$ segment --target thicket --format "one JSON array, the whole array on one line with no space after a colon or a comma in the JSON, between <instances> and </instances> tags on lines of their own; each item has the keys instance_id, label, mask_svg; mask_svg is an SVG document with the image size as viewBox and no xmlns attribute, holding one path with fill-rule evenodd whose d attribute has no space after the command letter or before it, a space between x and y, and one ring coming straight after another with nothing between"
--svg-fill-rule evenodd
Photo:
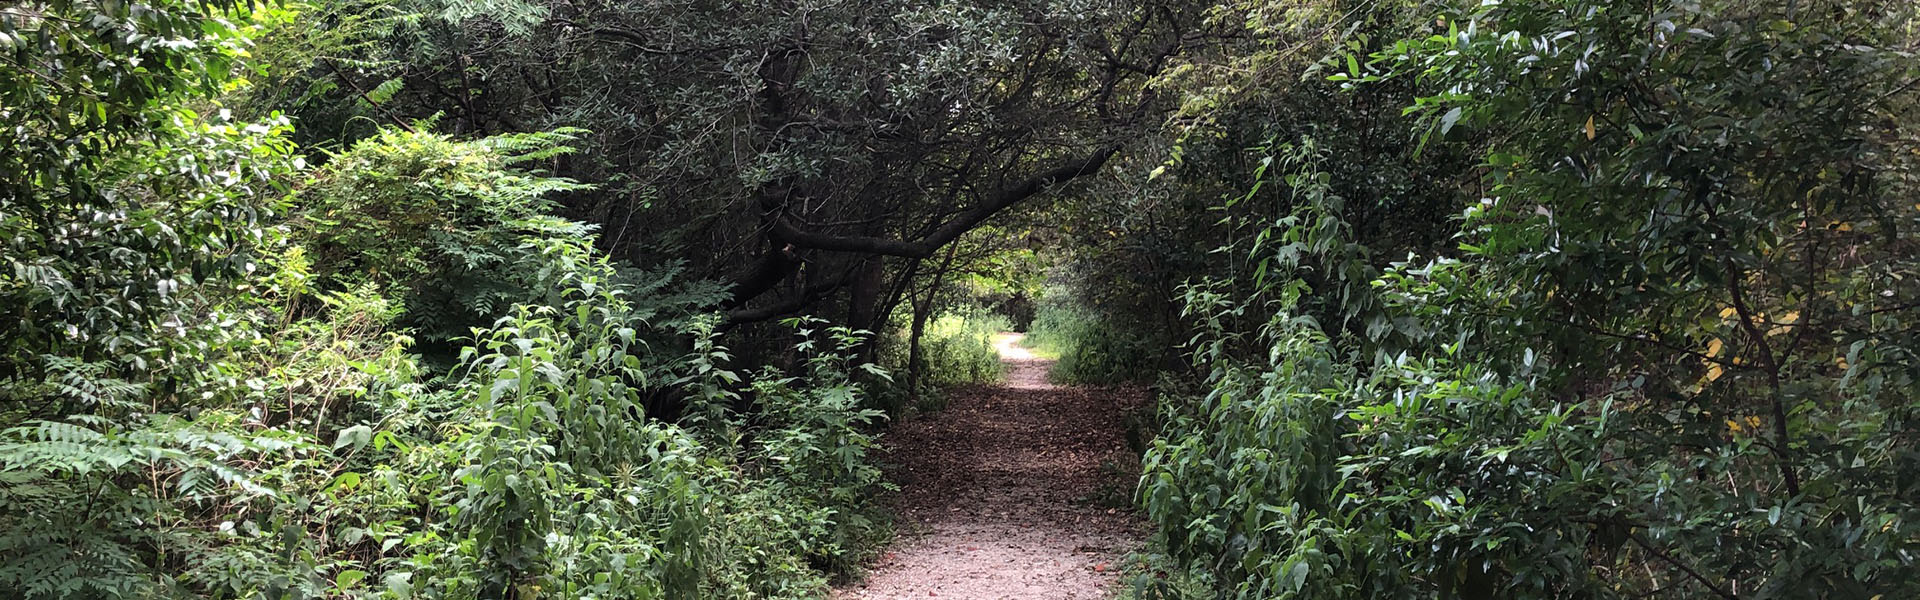
<instances>
[{"instance_id":1,"label":"thicket","mask_svg":"<svg viewBox=\"0 0 1920 600\"><path fill-rule=\"evenodd\" d=\"M573 131L467 139L385 127L309 169L280 117L237 122L220 104L247 87L249 37L290 14L241 4L162 1L139 4L51 2L0 8L0 95L7 149L0 157L0 239L5 245L0 304L9 316L0 373L0 592L19 598L253 598L818 597L830 572L848 571L887 529L871 502L880 474L867 458L880 414L864 407L862 378L886 374L851 357L866 334L795 319L790 370L739 368L714 334L720 286L681 280L678 265L618 266L592 247L593 228L547 215L548 196L587 187L527 167L566 153Z\"/></svg>"},{"instance_id":2,"label":"thicket","mask_svg":"<svg viewBox=\"0 0 1920 600\"><path fill-rule=\"evenodd\" d=\"M943 406L945 391L958 386L998 381L1006 374L995 345L995 334L1014 331L1032 319L1032 304L1045 262L1020 239L1018 231L992 225L953 243L936 259L918 262L910 267L918 276L899 289L905 310L895 314L885 336L878 341L878 363L906 376L882 386L890 411L910 404L923 410Z\"/></svg>"},{"instance_id":3,"label":"thicket","mask_svg":"<svg viewBox=\"0 0 1920 600\"><path fill-rule=\"evenodd\" d=\"M879 406L889 413L898 413L904 408L931 412L945 407L947 391L959 386L998 382L1005 376L1005 369L994 343L996 335L1011 328L1010 319L982 308L961 306L949 309L927 319L917 340L911 333L911 324L902 324L880 341L879 364L885 366L889 372L905 372L911 368L919 371L910 388L906 380L898 379L876 387L876 394L882 401ZM917 343L919 347L916 353L911 346ZM917 360L917 366L907 364Z\"/></svg>"},{"instance_id":4,"label":"thicket","mask_svg":"<svg viewBox=\"0 0 1920 600\"><path fill-rule=\"evenodd\" d=\"M1482 152L1482 165L1458 178L1457 247L1380 264L1340 190L1339 155L1316 137L1259 149L1254 190L1227 203L1269 202L1272 219L1228 248L1249 262L1239 281L1200 281L1184 288L1185 313L1199 331L1190 348L1205 385L1163 406L1167 429L1148 453L1138 500L1158 526L1163 571L1138 580L1139 595L1259 598L1893 598L1920 595L1916 413L1914 235L1920 216L1913 181L1913 14L1906 4L1697 2L1649 7L1569 1L1425 5L1403 35L1340 46L1319 73L1366 93L1372 84L1415 85L1410 134L1429 150L1456 143Z\"/></svg>"},{"instance_id":5,"label":"thicket","mask_svg":"<svg viewBox=\"0 0 1920 600\"><path fill-rule=\"evenodd\" d=\"M994 345L994 336L1011 329L1010 322L1006 317L975 309L949 312L934 318L928 326L923 340L925 360L925 384L942 387L971 383L985 383L999 380L1004 375L1004 366Z\"/></svg>"},{"instance_id":6,"label":"thicket","mask_svg":"<svg viewBox=\"0 0 1920 600\"><path fill-rule=\"evenodd\" d=\"M1097 333L1057 343L1062 358L1081 355L1088 367L1062 366L1068 380L1155 379L1160 372L1195 381L1206 373L1189 365L1183 350L1200 329L1183 314L1183 285L1211 279L1241 298L1255 294L1255 263L1243 248L1294 205L1283 186L1259 183L1254 173L1271 168L1272 155L1257 149L1311 137L1333 159L1322 164L1334 193L1345 199L1337 211L1378 266L1413 253L1451 255L1452 223L1480 157L1471 140L1427 145L1413 132L1423 116L1403 111L1418 95L1411 78L1374 81L1357 93L1329 76L1345 64L1325 57L1348 47L1364 54L1431 24L1436 9L1415 2L1218 2L1208 22L1229 31L1225 41L1186 54L1156 79L1157 89L1179 94L1164 123L1117 160L1122 176L1092 181L1084 193L1069 194L1041 219L1054 257L1046 303L1065 327ZM1243 318L1228 328L1248 332L1259 326L1259 319ZM1319 286L1330 273L1309 270L1300 276Z\"/></svg>"},{"instance_id":7,"label":"thicket","mask_svg":"<svg viewBox=\"0 0 1920 600\"><path fill-rule=\"evenodd\" d=\"M1062 384L1089 384L1098 385L1137 381L1155 376L1161 360L1169 354L1164 336L1129 328L1116 327L1115 319L1107 319L1087 308L1059 298L1057 292L1042 299L1032 326L1024 342L1045 357L1056 361L1047 374L1050 380Z\"/></svg>"}]
</instances>

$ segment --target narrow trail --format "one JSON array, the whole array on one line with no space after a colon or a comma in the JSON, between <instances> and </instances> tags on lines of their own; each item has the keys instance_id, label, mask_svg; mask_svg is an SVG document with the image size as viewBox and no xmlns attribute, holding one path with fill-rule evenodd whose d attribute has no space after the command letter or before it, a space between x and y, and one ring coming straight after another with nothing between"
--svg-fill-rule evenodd
<instances>
[{"instance_id":1,"label":"narrow trail","mask_svg":"<svg viewBox=\"0 0 1920 600\"><path fill-rule=\"evenodd\" d=\"M1141 394L1048 385L1045 375L1051 364L1018 345L1021 334L1000 334L994 342L1008 368L1005 384L953 390L947 409L898 423L888 435L890 476L899 486L900 536L871 568L864 580L834 590L836 600L871 600L940 597L966 599L1093 599L1106 597L1117 579L1114 569L1123 555L1137 547L1144 528L1127 510L1099 507L1095 496L1130 491L1134 460L1125 447L1123 416L1144 400Z\"/></svg>"}]
</instances>

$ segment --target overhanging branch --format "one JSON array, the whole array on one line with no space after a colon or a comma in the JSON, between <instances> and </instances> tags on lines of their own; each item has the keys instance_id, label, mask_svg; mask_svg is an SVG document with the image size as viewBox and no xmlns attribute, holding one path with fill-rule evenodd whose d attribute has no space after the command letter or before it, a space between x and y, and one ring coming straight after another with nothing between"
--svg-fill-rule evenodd
<instances>
[{"instance_id":1,"label":"overhanging branch","mask_svg":"<svg viewBox=\"0 0 1920 600\"><path fill-rule=\"evenodd\" d=\"M777 240L801 248L828 251L886 255L913 258L926 258L942 247L977 227L992 216L1057 184L1096 172L1120 150L1117 144L1103 147L1086 156L1049 169L995 194L992 198L944 223L919 240L909 241L872 237L837 236L802 230L784 218L774 219L770 233Z\"/></svg>"},{"instance_id":2,"label":"overhanging branch","mask_svg":"<svg viewBox=\"0 0 1920 600\"><path fill-rule=\"evenodd\" d=\"M727 312L722 329L742 324L763 321L792 314L807 308L829 294L845 286L852 280L855 269L848 269L837 277L808 286L793 298L773 305L751 309L738 309Z\"/></svg>"}]
</instances>

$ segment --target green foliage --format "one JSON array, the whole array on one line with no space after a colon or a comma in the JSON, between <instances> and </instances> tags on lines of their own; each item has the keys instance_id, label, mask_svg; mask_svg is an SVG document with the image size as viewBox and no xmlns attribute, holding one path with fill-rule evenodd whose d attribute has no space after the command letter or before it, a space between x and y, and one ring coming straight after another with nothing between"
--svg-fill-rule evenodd
<instances>
[{"instance_id":1,"label":"green foliage","mask_svg":"<svg viewBox=\"0 0 1920 600\"><path fill-rule=\"evenodd\" d=\"M149 420L130 425L87 426L42 420L0 432L0 505L8 516L0 533L0 584L29 598L145 597L166 594L174 584L170 576L151 570L155 561L176 565L210 557L203 545L204 532L185 526L194 509L212 504L221 495L242 502L273 495L234 463L266 460L311 451L298 437L280 432L250 435L227 432L232 419L226 415L206 415L195 421L159 414ZM119 483L153 478L152 487Z\"/></svg>"},{"instance_id":2,"label":"green foliage","mask_svg":"<svg viewBox=\"0 0 1920 600\"><path fill-rule=\"evenodd\" d=\"M872 498L886 487L873 463L881 359L922 389L998 379L992 335L1013 325L970 304L1026 320L1047 283L1028 343L1059 356L1056 380L1100 384L1152 376L1184 347L1199 388L1165 394L1137 499L1160 533L1135 595L1224 598L1920 598L1919 362L1920 257L1914 6L1894 0L1688 1L1646 5L1575 0L1481 2L961 3L582 3L521 0L346 0L264 6L221 0L41 0L0 6L0 462L0 596L12 598L785 598L821 596L828 574L852 571L888 531ZM885 338L811 319L739 328L842 296L852 325L885 330ZM1097 188L1005 222L1006 212L1070 181ZM300 148L326 161L308 172Z\"/></svg>"},{"instance_id":3,"label":"green foliage","mask_svg":"<svg viewBox=\"0 0 1920 600\"><path fill-rule=\"evenodd\" d=\"M1260 175L1284 158L1271 151L1277 141L1312 140L1330 159L1318 165L1333 196L1342 200L1332 213L1349 229L1350 241L1370 249L1363 263L1377 268L1410 252L1445 254L1450 248L1465 173L1471 172L1479 158L1470 138L1458 144L1433 144L1417 154L1418 140L1407 133L1419 117L1401 112L1419 93L1410 79L1373 82L1360 94L1342 90L1352 84L1328 77L1343 67L1339 53L1371 51L1407 35L1424 34L1433 18L1414 3L1237 0L1213 3L1206 22L1229 36L1205 51L1183 55L1155 80L1154 89L1181 99L1164 128L1137 141L1115 161L1122 176L1095 181L1092 193L1074 195L1044 213L1056 262L1043 304L1054 306L1052 319L1097 332L1078 344L1055 343L1064 363L1055 369L1070 381L1154 380L1160 372L1191 380L1199 377L1181 357L1181 347L1199 330L1181 317L1182 285L1211 278L1242 296L1254 294L1258 266L1246 246L1277 220L1291 215L1301 199L1288 186ZM1304 313L1328 319L1340 310L1337 297L1303 306ZM1317 287L1330 273L1310 268L1299 275ZM1262 321L1244 316L1229 329L1252 332Z\"/></svg>"},{"instance_id":4,"label":"green foliage","mask_svg":"<svg viewBox=\"0 0 1920 600\"><path fill-rule=\"evenodd\" d=\"M1056 290L1043 297L1025 342L1041 355L1057 361L1048 373L1049 379L1062 384L1107 384L1142 381L1155 375L1160 359L1171 349L1158 337L1120 329L1101 315L1066 298Z\"/></svg>"},{"instance_id":5,"label":"green foliage","mask_svg":"<svg viewBox=\"0 0 1920 600\"><path fill-rule=\"evenodd\" d=\"M220 92L246 42L229 17L248 18L240 3L171 1L129 5L115 2L61 1L13 5L0 10L0 179L0 308L18 322L0 349L0 371L30 379L44 373L33 354L47 350L88 360L152 359L152 324L185 321L176 314L201 283L233 276L245 267L244 250L265 234L255 224L276 208L272 180L288 170L285 120L275 115L258 123L235 122L224 112L202 116L186 106Z\"/></svg>"},{"instance_id":6,"label":"green foliage","mask_svg":"<svg viewBox=\"0 0 1920 600\"><path fill-rule=\"evenodd\" d=\"M871 364L854 364L851 359L856 348L865 342L871 333L840 327L817 328L824 324L815 318L788 321L801 328L796 349L810 354L802 377L782 377L772 369L764 370L751 386L765 432L749 461L767 471L764 491L783 506L777 513L794 520L798 538L795 548L813 563L831 571L846 572L856 568L886 533L883 522L875 519L872 494L885 487L879 470L866 456L876 443L871 429L885 414L879 410L861 408L868 403L853 376L856 370L885 379L891 375Z\"/></svg>"},{"instance_id":7,"label":"green foliage","mask_svg":"<svg viewBox=\"0 0 1920 600\"><path fill-rule=\"evenodd\" d=\"M519 244L523 236L578 237L587 231L570 223L540 218L552 208L548 196L587 187L564 179L536 176L509 169L510 164L542 159L571 150L563 145L576 131L498 136L464 143L442 135L387 129L333 158L302 193L293 238L306 247L329 289L371 285L391 292L405 309L399 323L436 342L466 334L471 327L486 324L515 302L531 301L547 293L536 272L547 266L544 258Z\"/></svg>"},{"instance_id":8,"label":"green foliage","mask_svg":"<svg viewBox=\"0 0 1920 600\"><path fill-rule=\"evenodd\" d=\"M652 349L640 329L650 327L617 270L579 242L529 236L522 250L547 258L544 282L560 302L522 305L474 337L450 383L423 386L404 351L409 341L381 327L397 311L371 293L325 295L322 309L269 336L242 336L244 352L213 356L212 375L191 382L216 399L192 421L162 413L137 426L115 426L86 415L16 426L0 435L0 506L6 509L0 579L29 598L294 596L488 598L516 594L619 597L814 597L824 586L821 569L849 569L886 531L871 502L880 474L867 458L876 412L865 410L846 355L861 336L845 330L805 331L797 349L810 357L806 379L768 372L747 383L759 408L735 429L701 432L646 418L645 394L696 382L691 365L705 365L723 396L739 378L718 369L725 356L693 361ZM138 387L95 381L88 393L111 398L139 393ZM285 315L270 292L255 309L261 319Z\"/></svg>"},{"instance_id":9,"label":"green foliage","mask_svg":"<svg viewBox=\"0 0 1920 600\"><path fill-rule=\"evenodd\" d=\"M921 339L921 370L919 382L926 393L962 385L997 382L1004 376L1004 365L994 344L994 336L1012 328L1008 318L976 307L957 307L940 312L929 318ZM905 371L909 357L910 324L903 324L884 343L881 361L894 371Z\"/></svg>"},{"instance_id":10,"label":"green foliage","mask_svg":"<svg viewBox=\"0 0 1920 600\"><path fill-rule=\"evenodd\" d=\"M994 336L1011 328L1006 317L978 310L955 310L940 314L929 321L923 340L925 366L924 383L936 387L949 387L957 385L998 381L1004 374L1004 366L994 345Z\"/></svg>"},{"instance_id":11,"label":"green foliage","mask_svg":"<svg viewBox=\"0 0 1920 600\"><path fill-rule=\"evenodd\" d=\"M227 336L228 323L206 317L207 308L260 267L261 251L277 237L266 223L285 202L277 182L298 168L280 116L245 124L204 103L228 82L247 41L233 20L251 18L240 3L167 1L136 4L55 1L0 7L0 204L0 312L9 321L0 340L0 557L0 590L30 598L160 597L176 590L175 566L204 558L204 529L185 525L224 491L243 504L272 495L238 465L302 452L297 435L241 430L237 411L207 410L187 385Z\"/></svg>"},{"instance_id":12,"label":"green foliage","mask_svg":"<svg viewBox=\"0 0 1920 600\"><path fill-rule=\"evenodd\" d=\"M866 460L873 413L858 410L861 391L845 374L846 331L820 352L808 381L723 377L724 355L690 360L668 342L710 335L685 314L718 298L716 286L675 284L680 267L619 268L591 250L587 227L547 216L542 195L581 187L511 167L563 154L567 131L457 141L439 135L384 132L338 156L301 188L294 212L280 186L299 169L283 118L250 125L186 109L227 85L246 32L220 19L219 3L50 3L2 9L0 81L8 139L0 200L0 306L12 320L0 351L0 593L26 599L165 598L813 597L824 588L822 568L845 568L886 529L869 504L879 473ZM686 393L735 397L752 388L763 412L729 417L741 430L714 436L655 419L648 401ZM440 378L423 374L411 331L461 346L459 369ZM688 379L702 365L713 377Z\"/></svg>"},{"instance_id":13,"label":"green foliage","mask_svg":"<svg viewBox=\"0 0 1920 600\"><path fill-rule=\"evenodd\" d=\"M372 135L375 127L441 116L444 129L465 137L570 126L593 130L578 142L583 151L541 165L595 188L558 197L564 215L600 227L603 250L639 265L682 259L701 277L736 281L727 308L744 321L761 322L809 308L876 331L932 270L902 258L824 248L784 231L784 225L839 238L914 240L984 227L997 197L1038 196L1066 181L1047 174L1055 168L1106 161L1106 147L1158 119L1147 82L1189 38L1205 38L1204 3L964 2L947 4L908 0L847 4L635 3L538 0L323 0L265 38L281 61L257 101L295 114L312 146L332 148ZM1004 295L1005 311L1022 324L1030 318L1024 278L954 273ZM781 335L774 328L729 328L742 357L758 361Z\"/></svg>"},{"instance_id":14,"label":"green foliage","mask_svg":"<svg viewBox=\"0 0 1920 600\"><path fill-rule=\"evenodd\" d=\"M119 149L131 143L170 140L200 120L179 104L184 99L214 96L229 77L246 42L228 17L247 18L246 3L231 0L209 1L166 0L139 4L82 0L16 3L0 11L0 93L0 149L0 194L16 212L27 202L50 202L64 195L83 205L111 200L110 184L121 180L115 168Z\"/></svg>"},{"instance_id":15,"label":"green foliage","mask_svg":"<svg viewBox=\"0 0 1920 600\"><path fill-rule=\"evenodd\" d=\"M814 360L816 384L803 386L790 379L757 380L752 386L765 406L762 447L749 451L733 447L735 435L701 438L690 431L645 420L640 391L670 377L675 366L657 364L636 332L626 289L612 282L612 266L573 242L538 241L533 249L580 270L555 269L552 283L566 300L559 306L522 306L480 336L464 355L463 380L451 392L460 401L448 418L412 431L373 427L343 429L337 446L373 445L364 480L402 480L404 488L365 487L365 503L401 509L369 515L354 525L383 538L409 540L365 565L392 589L400 584L434 597L497 597L510 592L619 597L801 597L815 593L822 584L807 562L836 560L875 529L864 502L879 476L863 455L873 440L857 428L875 415L855 409L858 391L847 382L843 361L825 355ZM416 523L407 517L417 509L439 517ZM391 433L391 451L380 442Z\"/></svg>"},{"instance_id":16,"label":"green foliage","mask_svg":"<svg viewBox=\"0 0 1920 600\"><path fill-rule=\"evenodd\" d=\"M1911 45L1911 6L1873 3L1694 3L1658 13L1598 2L1522 2L1440 7L1439 32L1399 42L1341 77L1358 82L1415 76L1433 94L1410 108L1432 127L1431 145L1471 127L1490 134L1483 199L1463 203L1461 256L1372 268L1313 145L1278 163L1298 207L1238 248L1256 265L1254 295L1217 282L1188 288L1188 315L1202 330L1191 349L1208 376L1206 394L1166 404L1167 433L1149 454L1139 500L1157 523L1176 586L1141 580L1141 593L1172 595L1204 586L1211 595L1250 598L1640 598L1896 598L1916 595L1916 392L1912 232L1920 215L1912 180L1912 55L1882 48Z\"/></svg>"}]
</instances>

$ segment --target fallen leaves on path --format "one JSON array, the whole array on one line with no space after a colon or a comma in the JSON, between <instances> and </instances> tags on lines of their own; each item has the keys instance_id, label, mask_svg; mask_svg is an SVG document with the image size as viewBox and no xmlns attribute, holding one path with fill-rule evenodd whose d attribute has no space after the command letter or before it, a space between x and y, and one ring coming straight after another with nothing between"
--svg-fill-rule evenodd
<instances>
[{"instance_id":1,"label":"fallen leaves on path","mask_svg":"<svg viewBox=\"0 0 1920 600\"><path fill-rule=\"evenodd\" d=\"M1138 391L1056 387L1044 382L1048 363L1015 346L1017 335L998 344L1009 370L1006 384L954 390L947 410L898 423L886 437L890 477L902 487L898 502L901 536L861 581L834 591L835 599L856 600L939 597L966 599L1092 599L1105 597L1114 580L1110 564L1138 545L1144 528L1129 511L1098 507L1090 498L1104 490L1130 490L1134 459L1125 449L1123 416L1145 401Z\"/></svg>"}]
</instances>

